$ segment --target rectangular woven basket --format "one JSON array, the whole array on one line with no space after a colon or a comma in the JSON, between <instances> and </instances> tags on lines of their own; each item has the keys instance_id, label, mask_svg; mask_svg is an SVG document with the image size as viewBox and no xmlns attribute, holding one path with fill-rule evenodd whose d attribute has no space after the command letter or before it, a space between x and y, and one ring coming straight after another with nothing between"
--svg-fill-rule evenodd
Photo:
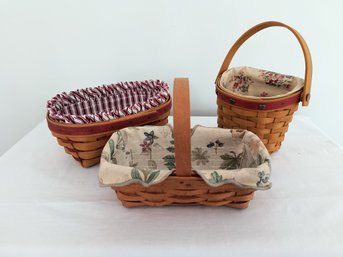
<instances>
[{"instance_id":1,"label":"rectangular woven basket","mask_svg":"<svg viewBox=\"0 0 343 257\"><path fill-rule=\"evenodd\" d=\"M218 127L225 128L237 128L246 129L258 135L267 148L270 153L277 151L281 146L288 128L289 124L292 120L294 112L298 109L298 104L301 100L303 106L307 106L309 102L311 85L312 71L312 64L310 52L306 43L302 37L296 30L285 24L274 21L269 21L257 25L248 30L239 38L231 48L226 56L215 81L216 87L218 111ZM283 27L292 32L299 42L303 52L305 60L305 77L303 89L292 94L274 99L252 99L230 92L221 86L220 82L222 74L227 70L235 54L241 45L253 35L261 30L274 26L278 26Z\"/></svg>"},{"instance_id":2,"label":"rectangular woven basket","mask_svg":"<svg viewBox=\"0 0 343 257\"><path fill-rule=\"evenodd\" d=\"M118 118L105 121L80 124L69 124L52 120L47 113L46 119L50 130L53 136L57 138L58 144L62 146L67 154L70 154L75 160L79 161L82 167L89 167L99 163L102 150L107 141L114 132L120 129L131 126L150 125L164 125L168 123L168 118L171 107L171 99L168 94L167 100L162 104L144 111ZM128 89L124 96L129 97L130 92ZM115 102L112 105L117 106Z\"/></svg>"},{"instance_id":3,"label":"rectangular woven basket","mask_svg":"<svg viewBox=\"0 0 343 257\"><path fill-rule=\"evenodd\" d=\"M255 189L240 187L234 184L226 184L215 186L210 186L196 173L192 171L191 154L190 108L188 79L176 79L174 83L174 101L173 105L174 115L174 131L173 129L175 152L175 172L170 175L162 182L148 186L144 186L138 182L119 186L111 186L118 198L125 207L146 206L186 205L225 206L236 208L246 208L253 197ZM115 166L110 168L113 175L116 171ZM102 169L102 162L99 168ZM99 182L103 183L102 178Z\"/></svg>"}]
</instances>

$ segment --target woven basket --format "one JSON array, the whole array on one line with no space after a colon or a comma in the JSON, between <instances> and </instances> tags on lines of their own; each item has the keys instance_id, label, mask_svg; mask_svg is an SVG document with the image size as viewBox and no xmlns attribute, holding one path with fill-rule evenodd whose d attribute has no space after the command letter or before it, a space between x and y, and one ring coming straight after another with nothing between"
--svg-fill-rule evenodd
<instances>
[{"instance_id":1,"label":"woven basket","mask_svg":"<svg viewBox=\"0 0 343 257\"><path fill-rule=\"evenodd\" d=\"M168 95L167 101L158 106L145 111L143 111L123 117L106 121L81 124L67 124L52 120L47 114L46 118L47 122L53 136L57 137L58 144L64 147L66 153L72 155L75 160L79 161L82 167L89 167L99 163L102 150L107 141L114 132L120 129L131 126L137 126L150 124L151 125L164 125L168 123L168 118L171 107L171 99Z\"/></svg>"},{"instance_id":2,"label":"woven basket","mask_svg":"<svg viewBox=\"0 0 343 257\"><path fill-rule=\"evenodd\" d=\"M218 127L227 128L240 128L249 130L258 135L265 145L270 153L277 151L280 147L283 140L288 129L288 126L292 119L294 113L298 108L299 101L302 101L302 105L306 106L309 104L312 74L312 64L310 52L306 43L300 34L294 29L282 23L273 21L269 21L256 25L243 34L235 43L231 48L226 56L215 81L216 87L218 111ZM253 35L261 30L273 26L278 26L286 28L292 32L299 42L303 52L305 60L305 73L304 86L301 90L289 95L280 97L275 99L253 99L238 95L230 92L221 86L220 81L222 75L228 68L236 52L243 43Z\"/></svg>"},{"instance_id":3,"label":"woven basket","mask_svg":"<svg viewBox=\"0 0 343 257\"><path fill-rule=\"evenodd\" d=\"M190 119L189 92L188 79L176 79L174 85L174 98L173 102L174 114L174 131L173 129L175 152L175 171L168 176L161 182L146 186L136 182L137 178L142 179L137 175L133 176L131 172L132 179L136 179L130 184L127 182L119 182L120 186L113 186L111 181L106 184L104 181L119 173L118 167L109 163L112 154L108 156L108 151L104 149L103 157L101 160L99 178L101 184L111 186L116 193L118 198L125 207L148 206L185 205L226 206L234 208L246 208L253 197L255 189L247 188L243 188L234 184L220 184L216 186L209 186L196 172L192 171L191 154L191 140ZM269 154L261 142L260 146L269 157ZM117 143L112 143L112 148L118 147ZM253 135L257 142L261 141L254 135ZM129 137L126 142L133 142ZM134 127L131 131L137 131ZM228 129L223 133L229 133ZM138 152L135 148L132 152ZM123 148L125 153L128 150ZM114 163L117 165L117 158ZM154 127L149 127L148 131ZM133 134L138 132L129 132ZM149 174L146 179L149 180ZM120 137L117 133L116 137Z\"/></svg>"}]
</instances>

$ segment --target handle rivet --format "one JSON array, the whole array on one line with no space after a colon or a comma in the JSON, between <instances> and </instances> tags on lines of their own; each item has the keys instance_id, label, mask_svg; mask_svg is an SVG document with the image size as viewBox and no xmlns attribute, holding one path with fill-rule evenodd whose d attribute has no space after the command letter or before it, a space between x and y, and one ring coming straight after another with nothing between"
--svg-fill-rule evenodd
<instances>
[{"instance_id":1,"label":"handle rivet","mask_svg":"<svg viewBox=\"0 0 343 257\"><path fill-rule=\"evenodd\" d=\"M264 104L259 104L258 107L259 110L263 110L266 109L266 105Z\"/></svg>"}]
</instances>

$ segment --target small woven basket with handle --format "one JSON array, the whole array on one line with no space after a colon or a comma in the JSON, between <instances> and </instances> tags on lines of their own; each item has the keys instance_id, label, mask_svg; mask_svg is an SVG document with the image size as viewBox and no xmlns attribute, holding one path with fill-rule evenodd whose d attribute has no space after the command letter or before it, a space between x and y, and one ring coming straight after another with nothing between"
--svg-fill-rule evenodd
<instances>
[{"instance_id":1,"label":"small woven basket with handle","mask_svg":"<svg viewBox=\"0 0 343 257\"><path fill-rule=\"evenodd\" d=\"M255 191L260 183L267 183L264 189L268 189L270 185L267 177L261 178L269 173L270 163L269 155L265 147L258 137L252 133L244 130L234 130L214 128L196 127L191 131L190 126L190 107L188 79L175 79L173 96L174 124L174 129L168 126L158 128L153 126L128 128L117 132L113 135L104 149L100 163L99 180L102 185L111 187L116 193L117 197L125 207L146 206L187 205L224 206L235 208L246 208L253 197ZM222 134L221 140L225 145L221 151L222 156L226 156L228 166L219 168L217 159L209 159L205 156L210 150L211 145L199 144L199 139L205 142L209 139L218 137L211 135L218 132ZM176 154L168 157L172 169L163 170L163 158L151 160L151 150L155 156L160 156L165 149L171 151ZM204 173L193 167L197 165L194 154L197 151L201 152L198 165L199 169L214 169L211 175L212 179L204 181ZM251 150L256 154L252 160L253 168L248 164L241 169L244 156L251 156ZM239 181L247 182L251 173L260 181L251 183L252 187L239 185ZM146 150L150 151L149 165L153 162L155 166L152 170L144 164L146 160L142 159ZM245 142L240 136L232 137L233 133L252 137L253 141ZM241 146L240 154L230 156L226 153L233 153L234 146ZM139 147L137 139L143 132L147 137ZM240 157L239 165L233 167L233 158ZM164 142L168 142L172 140L173 147L164 148ZM167 130L170 134L156 134L158 130ZM230 173L237 176L238 180L225 175ZM130 151L132 160L128 163ZM220 157L216 149L215 157ZM197 134L198 129L204 133ZM258 173L257 167L262 167ZM143 151L139 154L141 146ZM153 183L161 177L160 181ZM208 163L207 168L203 165ZM133 159L132 154L136 154Z\"/></svg>"},{"instance_id":2,"label":"small woven basket with handle","mask_svg":"<svg viewBox=\"0 0 343 257\"><path fill-rule=\"evenodd\" d=\"M288 129L289 124L292 120L293 114L297 110L299 101L302 101L302 105L306 106L309 104L312 74L312 64L310 52L306 43L303 38L296 30L285 24L274 21L270 21L256 25L244 33L234 44L229 51L220 69L215 82L216 86L218 112L218 127L227 128L240 128L249 130L258 135L267 148L270 153L277 151L280 147L283 140ZM235 54L241 45L253 35L261 30L273 26L277 26L285 28L292 32L299 42L303 52L305 60L305 72L304 85L302 89L290 94L271 99L261 97L255 99L233 93L222 86L221 82L221 78L224 72L226 72Z\"/></svg>"}]
</instances>

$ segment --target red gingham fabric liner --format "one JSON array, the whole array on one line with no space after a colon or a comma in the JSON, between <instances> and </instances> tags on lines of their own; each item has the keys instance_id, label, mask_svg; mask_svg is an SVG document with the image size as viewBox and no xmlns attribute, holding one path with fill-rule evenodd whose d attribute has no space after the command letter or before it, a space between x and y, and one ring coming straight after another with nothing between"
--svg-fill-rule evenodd
<instances>
[{"instance_id":1,"label":"red gingham fabric liner","mask_svg":"<svg viewBox=\"0 0 343 257\"><path fill-rule=\"evenodd\" d=\"M47 102L48 115L51 120L64 123L72 123L77 124L98 122L115 119L147 110L165 103L170 98L168 91L169 88L167 83L159 80L145 80L147 81L124 82L120 82L116 84L106 85L90 88L80 89L66 93L64 92L57 95Z\"/></svg>"}]
</instances>

